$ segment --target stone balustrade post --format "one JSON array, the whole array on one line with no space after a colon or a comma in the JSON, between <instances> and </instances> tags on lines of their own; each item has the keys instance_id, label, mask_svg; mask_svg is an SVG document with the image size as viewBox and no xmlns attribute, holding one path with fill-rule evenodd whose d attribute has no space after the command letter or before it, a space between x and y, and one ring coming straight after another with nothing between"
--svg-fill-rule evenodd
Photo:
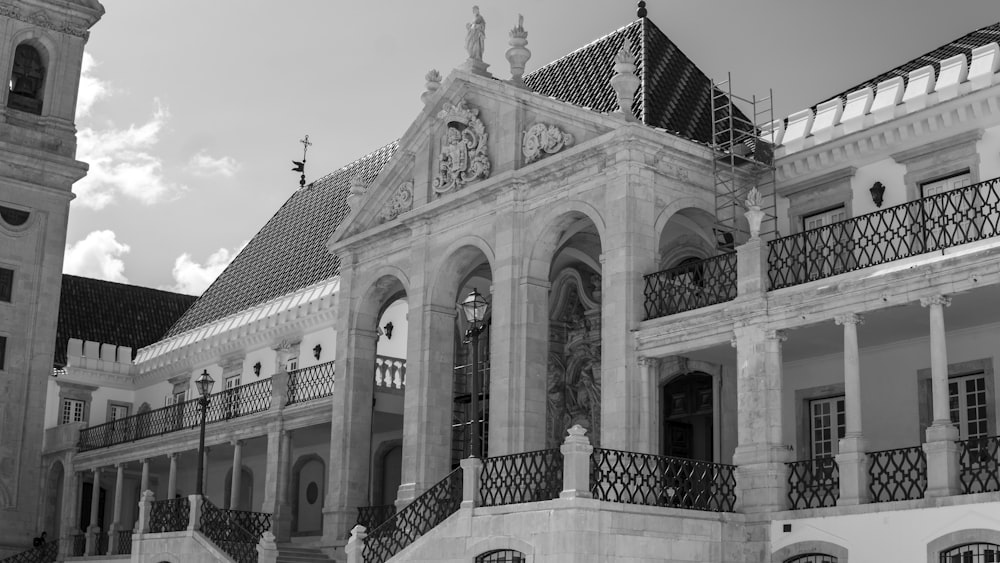
<instances>
[{"instance_id":1,"label":"stone balustrade post","mask_svg":"<svg viewBox=\"0 0 1000 563\"><path fill-rule=\"evenodd\" d=\"M290 377L283 365L281 369L272 376L272 386L270 408L271 411L282 411L287 402L289 390L289 383Z\"/></svg>"},{"instance_id":2,"label":"stone balustrade post","mask_svg":"<svg viewBox=\"0 0 1000 563\"><path fill-rule=\"evenodd\" d=\"M364 563L363 551L364 549L364 541L367 535L366 528L361 525L355 525L350 532L350 537L345 547L345 551L347 558L347 563Z\"/></svg>"},{"instance_id":3,"label":"stone balustrade post","mask_svg":"<svg viewBox=\"0 0 1000 563\"><path fill-rule=\"evenodd\" d=\"M265 531L262 535L260 540L256 548L258 555L258 563L276 563L278 555L278 551L275 540L275 536L269 531Z\"/></svg>"},{"instance_id":4,"label":"stone balustrade post","mask_svg":"<svg viewBox=\"0 0 1000 563\"><path fill-rule=\"evenodd\" d=\"M200 529L200 519L203 508L203 497L200 495L189 495L190 511L188 530L193 531Z\"/></svg>"},{"instance_id":5,"label":"stone balustrade post","mask_svg":"<svg viewBox=\"0 0 1000 563\"><path fill-rule=\"evenodd\" d=\"M586 435L587 430L579 425L575 425L567 430L568 434L560 448L563 458L563 488L559 498L592 498L590 479L590 462L593 449L589 439Z\"/></svg>"},{"instance_id":6,"label":"stone balustrade post","mask_svg":"<svg viewBox=\"0 0 1000 563\"><path fill-rule=\"evenodd\" d=\"M134 531L135 534L144 534L149 533L149 528L152 504L155 499L155 494L150 490L146 490L141 493L140 503L138 503L139 511L139 516Z\"/></svg>"},{"instance_id":7,"label":"stone balustrade post","mask_svg":"<svg viewBox=\"0 0 1000 563\"><path fill-rule=\"evenodd\" d=\"M768 247L766 242L759 238L752 238L744 244L737 247L737 296L742 297L763 297L768 287L768 272L766 260Z\"/></svg>"},{"instance_id":8,"label":"stone balustrade post","mask_svg":"<svg viewBox=\"0 0 1000 563\"><path fill-rule=\"evenodd\" d=\"M480 491L483 463L482 459L471 457L460 460L460 464L463 472L463 499L461 504L461 508L473 508L481 505L481 496Z\"/></svg>"}]
</instances>

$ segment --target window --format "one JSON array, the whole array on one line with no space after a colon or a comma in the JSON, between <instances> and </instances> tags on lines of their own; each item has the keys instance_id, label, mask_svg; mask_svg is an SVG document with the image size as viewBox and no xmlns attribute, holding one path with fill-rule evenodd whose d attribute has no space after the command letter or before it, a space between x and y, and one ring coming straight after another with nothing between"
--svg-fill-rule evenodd
<instances>
[{"instance_id":1,"label":"window","mask_svg":"<svg viewBox=\"0 0 1000 563\"><path fill-rule=\"evenodd\" d=\"M119 420L125 418L129 416L129 407L125 405L115 405L113 404L109 406L109 421Z\"/></svg>"},{"instance_id":2,"label":"window","mask_svg":"<svg viewBox=\"0 0 1000 563\"><path fill-rule=\"evenodd\" d=\"M0 302L11 302L12 298L13 284L13 270L5 268L0 268Z\"/></svg>"},{"instance_id":3,"label":"window","mask_svg":"<svg viewBox=\"0 0 1000 563\"><path fill-rule=\"evenodd\" d=\"M838 441L845 436L845 396L838 396L813 400L809 402L810 416L810 430L812 458L835 456L839 450Z\"/></svg>"},{"instance_id":4,"label":"window","mask_svg":"<svg viewBox=\"0 0 1000 563\"><path fill-rule=\"evenodd\" d=\"M940 563L996 563L1000 562L1000 545L985 543L975 543L955 547L941 553L940 558Z\"/></svg>"},{"instance_id":5,"label":"window","mask_svg":"<svg viewBox=\"0 0 1000 563\"><path fill-rule=\"evenodd\" d=\"M298 361L297 357L292 357L287 360L285 368L288 372L298 369Z\"/></svg>"},{"instance_id":6,"label":"window","mask_svg":"<svg viewBox=\"0 0 1000 563\"><path fill-rule=\"evenodd\" d=\"M225 415L227 419L239 415L240 399L240 391L236 388L240 387L241 375L226 377L224 382L227 393L225 393Z\"/></svg>"},{"instance_id":7,"label":"window","mask_svg":"<svg viewBox=\"0 0 1000 563\"><path fill-rule=\"evenodd\" d=\"M803 217L803 230L811 230L847 219L846 209L842 205L838 207Z\"/></svg>"},{"instance_id":8,"label":"window","mask_svg":"<svg viewBox=\"0 0 1000 563\"><path fill-rule=\"evenodd\" d=\"M515 550L506 549L491 551L478 555L475 560L476 563L523 563L525 560L523 553Z\"/></svg>"},{"instance_id":9,"label":"window","mask_svg":"<svg viewBox=\"0 0 1000 563\"><path fill-rule=\"evenodd\" d=\"M63 399L61 419L61 424L65 424L75 422L83 422L85 417L85 408L86 404L83 400L69 399Z\"/></svg>"},{"instance_id":10,"label":"window","mask_svg":"<svg viewBox=\"0 0 1000 563\"><path fill-rule=\"evenodd\" d=\"M25 44L16 46L14 57L13 68L9 83L10 93L8 99L8 107L26 112L40 115L42 109L43 89L45 74L45 69L41 55L35 47Z\"/></svg>"},{"instance_id":11,"label":"window","mask_svg":"<svg viewBox=\"0 0 1000 563\"><path fill-rule=\"evenodd\" d=\"M830 555L820 554L805 554L794 558L786 560L785 563L838 563L838 558Z\"/></svg>"},{"instance_id":12,"label":"window","mask_svg":"<svg viewBox=\"0 0 1000 563\"><path fill-rule=\"evenodd\" d=\"M989 435L988 425L986 380L983 372L950 378L948 384L951 421L958 427L961 440L985 437Z\"/></svg>"},{"instance_id":13,"label":"window","mask_svg":"<svg viewBox=\"0 0 1000 563\"><path fill-rule=\"evenodd\" d=\"M5 370L5 361L6 349L7 337L4 336L0 336L0 370Z\"/></svg>"},{"instance_id":14,"label":"window","mask_svg":"<svg viewBox=\"0 0 1000 563\"><path fill-rule=\"evenodd\" d=\"M225 380L225 389L229 390L234 388L240 386L241 376L236 374L235 376L227 377Z\"/></svg>"},{"instance_id":15,"label":"window","mask_svg":"<svg viewBox=\"0 0 1000 563\"><path fill-rule=\"evenodd\" d=\"M165 401L166 405L174 405L182 403L186 400L187 390L175 392L171 396L167 396Z\"/></svg>"}]
</instances>

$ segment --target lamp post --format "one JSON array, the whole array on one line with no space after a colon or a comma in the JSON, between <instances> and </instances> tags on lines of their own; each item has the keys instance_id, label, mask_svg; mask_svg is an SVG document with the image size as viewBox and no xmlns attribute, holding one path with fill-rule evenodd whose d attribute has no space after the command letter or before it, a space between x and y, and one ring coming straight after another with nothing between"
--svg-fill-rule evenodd
<instances>
[{"instance_id":1,"label":"lamp post","mask_svg":"<svg viewBox=\"0 0 1000 563\"><path fill-rule=\"evenodd\" d=\"M199 401L200 411L200 427L196 492L198 496L203 496L204 466L205 438L205 431L207 410L214 381L205 368L196 381L196 386L201 397Z\"/></svg>"},{"instance_id":2,"label":"lamp post","mask_svg":"<svg viewBox=\"0 0 1000 563\"><path fill-rule=\"evenodd\" d=\"M472 433L470 449L470 457L475 458L482 457L482 451L479 409L480 384L479 377L479 352L478 343L479 335L485 327L484 321L488 308L488 304L475 288L460 305L471 327L465 332L472 349L471 392L470 408L472 415Z\"/></svg>"}]
</instances>

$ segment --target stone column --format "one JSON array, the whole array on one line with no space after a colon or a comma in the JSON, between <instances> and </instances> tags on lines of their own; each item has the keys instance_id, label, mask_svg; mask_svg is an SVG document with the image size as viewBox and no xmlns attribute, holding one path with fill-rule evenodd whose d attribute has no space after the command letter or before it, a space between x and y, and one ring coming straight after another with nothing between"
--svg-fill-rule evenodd
<instances>
[{"instance_id":1,"label":"stone column","mask_svg":"<svg viewBox=\"0 0 1000 563\"><path fill-rule=\"evenodd\" d=\"M635 397L637 405L636 420L637 434L636 451L641 453L658 454L659 449L657 395L659 358L639 357L638 362L640 379L637 386L638 396Z\"/></svg>"},{"instance_id":2,"label":"stone column","mask_svg":"<svg viewBox=\"0 0 1000 563\"><path fill-rule=\"evenodd\" d=\"M737 503L743 513L780 511L787 507L787 462L792 461L792 452L784 442L782 412L782 360L781 343L786 339L782 331L770 330L760 326L746 326L735 329L735 343L737 350L738 444L733 457L737 470Z\"/></svg>"},{"instance_id":3,"label":"stone column","mask_svg":"<svg viewBox=\"0 0 1000 563\"><path fill-rule=\"evenodd\" d=\"M592 498L590 485L591 455L594 449L586 435L587 430L578 425L575 425L568 430L568 434L560 448L563 458L563 489L560 494L560 498Z\"/></svg>"},{"instance_id":4,"label":"stone column","mask_svg":"<svg viewBox=\"0 0 1000 563\"><path fill-rule=\"evenodd\" d=\"M836 457L840 478L840 496L837 502L838 506L854 505L868 501L868 475L866 445L862 430L861 395L861 382L857 326L863 323L863 316L851 313L836 316L835 323L844 327L844 370L845 392L845 437L839 441L839 452Z\"/></svg>"},{"instance_id":5,"label":"stone column","mask_svg":"<svg viewBox=\"0 0 1000 563\"><path fill-rule=\"evenodd\" d=\"M239 508L242 467L242 440L232 440L233 449L232 474L230 492L231 495L229 509L234 510Z\"/></svg>"},{"instance_id":6,"label":"stone column","mask_svg":"<svg viewBox=\"0 0 1000 563\"><path fill-rule=\"evenodd\" d=\"M293 433L289 430L284 430L281 436L280 456L279 461L283 478L279 480L277 490L277 510L274 517L278 540L284 542L290 541L292 516L291 512L290 489L292 456L293 440Z\"/></svg>"},{"instance_id":7,"label":"stone column","mask_svg":"<svg viewBox=\"0 0 1000 563\"><path fill-rule=\"evenodd\" d=\"M141 464L142 470L141 470L140 493L150 490L150 462L149 458L141 458Z\"/></svg>"},{"instance_id":8,"label":"stone column","mask_svg":"<svg viewBox=\"0 0 1000 563\"><path fill-rule=\"evenodd\" d=\"M168 454L169 462L169 470L167 494L167 498L168 500L176 498L177 464L177 452L172 452Z\"/></svg>"},{"instance_id":9,"label":"stone column","mask_svg":"<svg viewBox=\"0 0 1000 563\"><path fill-rule=\"evenodd\" d=\"M921 305L929 309L933 421L926 431L926 441L923 446L927 461L927 484L926 497L938 497L958 494L960 490L958 448L959 429L951 422L949 404L947 348L943 309L951 303L950 297L941 295L921 299Z\"/></svg>"},{"instance_id":10,"label":"stone column","mask_svg":"<svg viewBox=\"0 0 1000 563\"><path fill-rule=\"evenodd\" d=\"M95 468L92 470L93 476L93 482L90 511L90 524L87 530L86 541L86 555L90 556L94 555L98 555L97 550L98 537L97 536L100 532L100 528L97 524L98 520L99 496L100 486L100 468Z\"/></svg>"},{"instance_id":11,"label":"stone column","mask_svg":"<svg viewBox=\"0 0 1000 563\"><path fill-rule=\"evenodd\" d=\"M119 462L115 464L116 470L116 480L113 509L113 521L109 528L109 545L107 555L116 555L118 552L118 547L116 539L116 535L121 527L122 493L124 482L124 463Z\"/></svg>"},{"instance_id":12,"label":"stone column","mask_svg":"<svg viewBox=\"0 0 1000 563\"><path fill-rule=\"evenodd\" d=\"M265 487L262 511L272 514L272 531L279 542L290 541L291 533L291 515L288 500L289 463L291 454L291 437L290 432L284 430L280 421L269 426L267 434L267 453L265 469Z\"/></svg>"},{"instance_id":13,"label":"stone column","mask_svg":"<svg viewBox=\"0 0 1000 563\"><path fill-rule=\"evenodd\" d=\"M82 472L68 473L73 466L72 454L64 461L67 472L64 477L63 490L63 502L60 515L61 521L59 542L59 560L63 561L67 557L71 556L72 546L71 536L79 532L79 503L81 494Z\"/></svg>"}]
</instances>

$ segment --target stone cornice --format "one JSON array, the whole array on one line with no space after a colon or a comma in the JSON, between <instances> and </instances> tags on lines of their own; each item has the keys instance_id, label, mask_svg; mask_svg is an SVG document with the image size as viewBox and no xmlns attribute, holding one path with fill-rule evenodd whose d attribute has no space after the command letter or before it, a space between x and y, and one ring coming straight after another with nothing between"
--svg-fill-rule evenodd
<instances>
[{"instance_id":1,"label":"stone cornice","mask_svg":"<svg viewBox=\"0 0 1000 563\"><path fill-rule=\"evenodd\" d=\"M32 25L68 35L81 38L85 41L89 38L89 28L95 24L104 13L103 6L99 9L73 4L72 9L77 17L73 17L68 14L61 14L59 19L53 18L49 11L40 7L27 6L23 4L13 4L5 2L0 2L0 16L4 16L27 23Z\"/></svg>"},{"instance_id":2,"label":"stone cornice","mask_svg":"<svg viewBox=\"0 0 1000 563\"><path fill-rule=\"evenodd\" d=\"M855 166L849 166L836 170L817 176L810 177L797 182L792 181L779 185L777 191L780 196L787 197L809 189L843 180L848 180L853 177L857 170Z\"/></svg>"},{"instance_id":3,"label":"stone cornice","mask_svg":"<svg viewBox=\"0 0 1000 563\"><path fill-rule=\"evenodd\" d=\"M914 148L898 152L890 155L897 163L904 164L913 160L922 158L941 151L971 143L973 145L981 139L984 131L981 127L973 130L962 133L936 141L924 144Z\"/></svg>"},{"instance_id":4,"label":"stone cornice","mask_svg":"<svg viewBox=\"0 0 1000 563\"><path fill-rule=\"evenodd\" d=\"M135 389L134 377L132 374L112 373L100 370L87 369L70 365L67 368L67 374L81 380L87 381L99 387L108 387L129 390ZM62 378L57 378L58 383Z\"/></svg>"}]
</instances>

